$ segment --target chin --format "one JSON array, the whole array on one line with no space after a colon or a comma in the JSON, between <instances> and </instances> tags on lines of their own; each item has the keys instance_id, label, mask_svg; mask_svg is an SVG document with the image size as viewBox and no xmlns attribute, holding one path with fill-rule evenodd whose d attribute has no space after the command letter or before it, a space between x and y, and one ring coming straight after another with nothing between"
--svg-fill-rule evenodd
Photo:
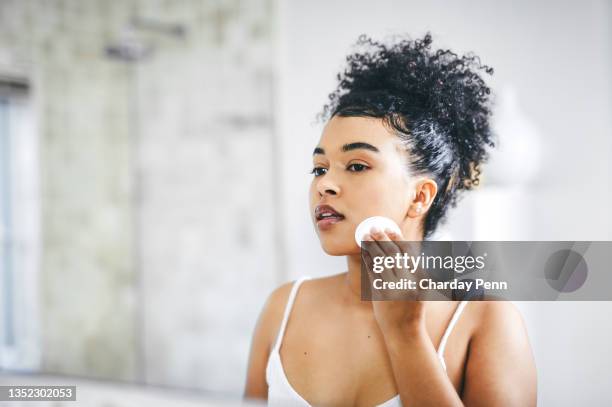
<instances>
[{"instance_id":1,"label":"chin","mask_svg":"<svg viewBox=\"0 0 612 407\"><path fill-rule=\"evenodd\" d=\"M359 246L352 240L346 240L342 242L337 242L331 241L327 239L320 239L321 246L325 253L332 256L343 256L347 255L360 254L361 250Z\"/></svg>"}]
</instances>

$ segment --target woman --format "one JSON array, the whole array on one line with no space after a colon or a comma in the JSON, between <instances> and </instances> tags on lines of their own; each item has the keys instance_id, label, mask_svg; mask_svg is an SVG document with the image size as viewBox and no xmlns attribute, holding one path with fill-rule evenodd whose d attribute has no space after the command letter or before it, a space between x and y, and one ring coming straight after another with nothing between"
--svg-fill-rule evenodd
<instances>
[{"instance_id":1,"label":"woman","mask_svg":"<svg viewBox=\"0 0 612 407\"><path fill-rule=\"evenodd\" d=\"M347 58L348 65L322 114L326 124L313 156L314 167L310 195L311 214L324 252L347 257L348 271L316 280L306 276L276 289L268 298L254 331L244 397L267 399L270 405L329 406L531 406L536 404L536 373L532 353L522 318L511 302L495 301L360 301L361 250L353 238L356 226L366 217L381 215L391 218L401 227L401 234L373 229L363 240L384 241L419 241L429 238L463 189L469 190L479 182L479 166L487 159L487 147L493 145L490 127L490 92L478 71L493 72L473 55L459 56L449 50L432 51L430 34L419 40L403 39L389 46L361 36L356 44L362 48Z\"/></svg>"}]
</instances>

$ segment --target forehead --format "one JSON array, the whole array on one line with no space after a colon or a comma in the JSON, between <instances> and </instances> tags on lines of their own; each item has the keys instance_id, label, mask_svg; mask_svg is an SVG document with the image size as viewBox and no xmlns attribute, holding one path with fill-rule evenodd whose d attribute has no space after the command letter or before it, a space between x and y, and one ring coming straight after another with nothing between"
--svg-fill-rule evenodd
<instances>
[{"instance_id":1,"label":"forehead","mask_svg":"<svg viewBox=\"0 0 612 407\"><path fill-rule=\"evenodd\" d=\"M334 116L326 125L323 130L318 146L324 148L326 153L331 152L335 153L340 151L344 144L355 142L366 142L375 146L382 152L398 152L400 145L400 141L398 137L390 131L388 127L384 125L382 119L366 117L346 117Z\"/></svg>"}]
</instances>

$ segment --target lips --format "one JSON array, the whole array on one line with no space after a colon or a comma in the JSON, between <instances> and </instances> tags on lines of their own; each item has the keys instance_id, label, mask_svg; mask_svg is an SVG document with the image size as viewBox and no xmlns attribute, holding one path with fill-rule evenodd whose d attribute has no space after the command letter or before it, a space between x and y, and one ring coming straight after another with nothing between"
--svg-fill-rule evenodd
<instances>
[{"instance_id":1,"label":"lips","mask_svg":"<svg viewBox=\"0 0 612 407\"><path fill-rule=\"evenodd\" d=\"M335 210L332 206L328 205L318 205L315 209L315 216L317 221L321 220L334 218L337 219L342 219L345 217L341 213Z\"/></svg>"},{"instance_id":2,"label":"lips","mask_svg":"<svg viewBox=\"0 0 612 407\"><path fill-rule=\"evenodd\" d=\"M330 205L320 205L315 208L315 217L317 221L317 226L320 231L328 230L335 224L342 221L344 219L344 215L337 211Z\"/></svg>"}]
</instances>

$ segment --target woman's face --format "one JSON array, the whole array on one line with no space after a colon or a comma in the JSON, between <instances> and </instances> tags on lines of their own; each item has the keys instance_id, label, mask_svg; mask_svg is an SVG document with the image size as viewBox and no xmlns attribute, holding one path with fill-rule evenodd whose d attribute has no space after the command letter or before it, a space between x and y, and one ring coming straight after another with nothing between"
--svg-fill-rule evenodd
<instances>
[{"instance_id":1,"label":"woman's face","mask_svg":"<svg viewBox=\"0 0 612 407\"><path fill-rule=\"evenodd\" d=\"M331 255L357 254L361 250L353 238L357 225L366 218L378 215L385 216L395 221L406 235L407 228L415 227L406 217L414 197L414 181L407 172L406 153L401 144L400 139L385 127L381 119L358 117L341 117L335 116L326 124L319 142L313 153L313 178L310 189L310 208L313 221L324 251ZM322 219L318 215L317 207L321 205L329 205L342 216L335 216Z\"/></svg>"}]
</instances>

